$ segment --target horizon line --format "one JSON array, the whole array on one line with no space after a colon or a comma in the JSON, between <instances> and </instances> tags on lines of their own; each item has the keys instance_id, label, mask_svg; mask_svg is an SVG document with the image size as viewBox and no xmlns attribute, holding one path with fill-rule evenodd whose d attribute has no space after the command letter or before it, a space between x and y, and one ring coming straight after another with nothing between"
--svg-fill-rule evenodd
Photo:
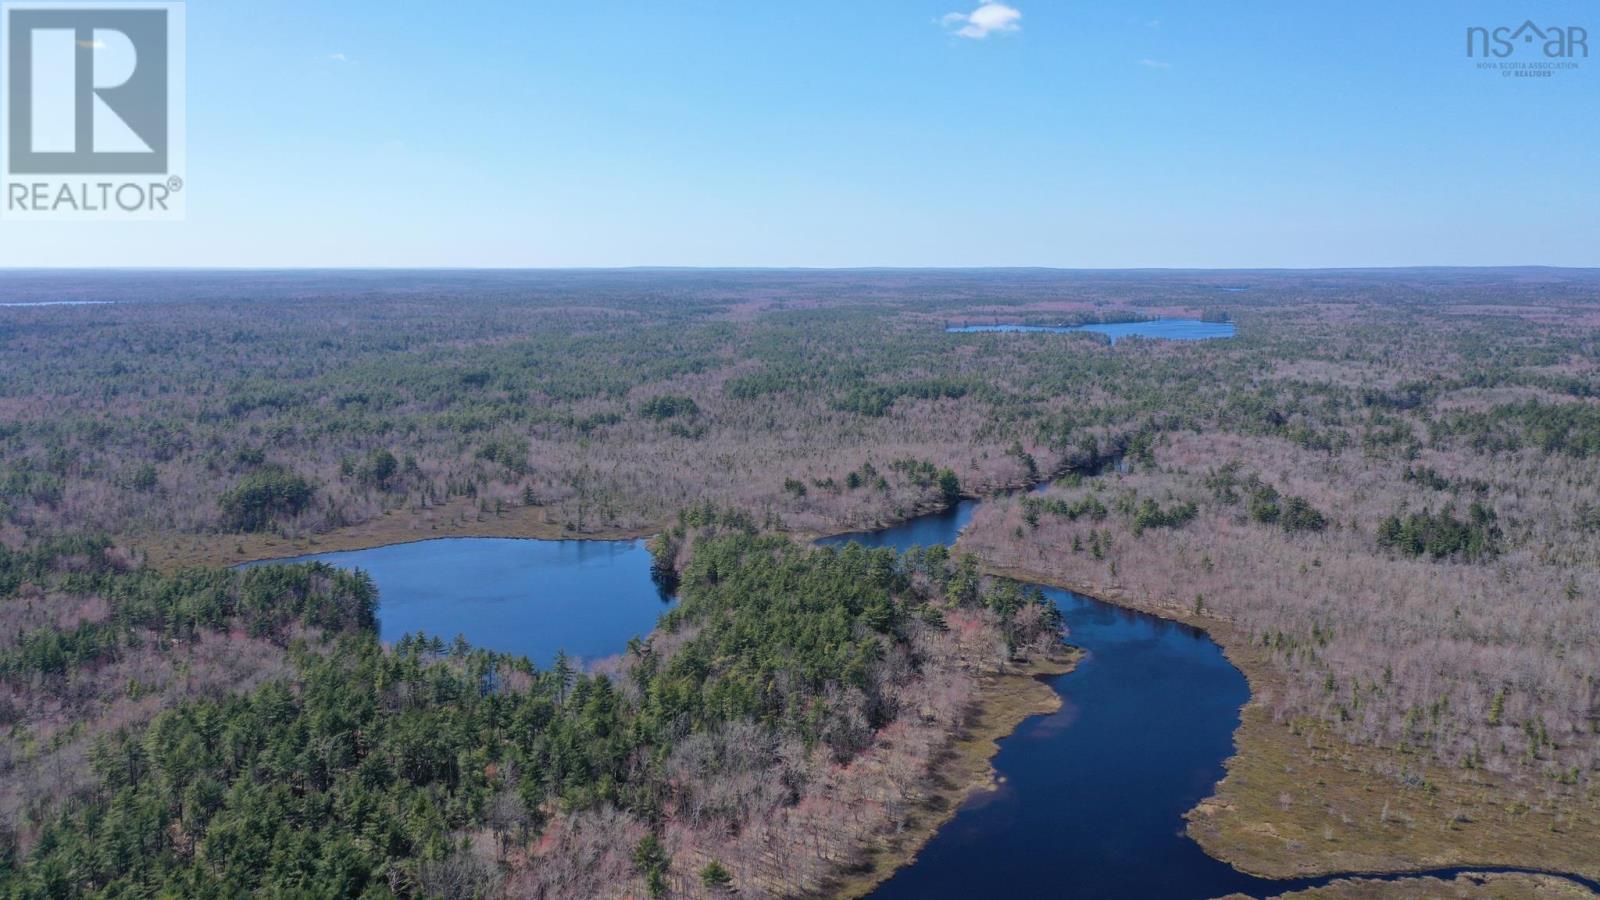
<instances>
[{"instance_id":1,"label":"horizon line","mask_svg":"<svg viewBox=\"0 0 1600 900\"><path fill-rule=\"evenodd\" d=\"M1093 273L1132 272L1165 273L1191 272L1208 273L1483 271L1598 271L1600 263L1589 265L1526 264L1469 265L1423 264L1380 266L1253 266L1231 267L1188 266L1133 266L1085 267L1030 265L924 266L873 265L859 266L666 265L572 266L418 265L414 266L346 265L78 266L22 266L0 265L0 275L15 273L126 272L515 272L951 272L1036 272Z\"/></svg>"}]
</instances>

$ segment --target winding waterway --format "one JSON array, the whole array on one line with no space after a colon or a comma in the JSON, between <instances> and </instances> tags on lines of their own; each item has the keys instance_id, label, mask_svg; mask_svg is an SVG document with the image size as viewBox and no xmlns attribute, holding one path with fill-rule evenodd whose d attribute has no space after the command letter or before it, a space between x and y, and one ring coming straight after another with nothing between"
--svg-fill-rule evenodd
<instances>
[{"instance_id":1,"label":"winding waterway","mask_svg":"<svg viewBox=\"0 0 1600 900\"><path fill-rule=\"evenodd\" d=\"M973 897L1004 884L1009 895L1025 896L1212 897L1237 891L1252 893L1285 889L1285 883L1254 878L1212 858L1182 834L1183 814L1212 791L1233 748L1232 736L1249 693L1244 677L1202 631L1058 589L1043 589L1063 612L1071 642L1089 653L1073 672L1047 680L1063 701L1060 711L1028 720L1002 743L994 761L999 789L974 796L924 848L914 865L901 870L872 895L879 898ZM849 541L904 550L916 545L953 544L979 504L966 499L945 513L921 517L883 531L826 538L823 544Z\"/></svg>"},{"instance_id":2,"label":"winding waterway","mask_svg":"<svg viewBox=\"0 0 1600 900\"><path fill-rule=\"evenodd\" d=\"M1237 892L1260 897L1327 883L1339 876L1274 881L1247 875L1207 855L1184 834L1183 814L1212 792L1233 749L1233 735L1249 693L1246 680L1202 631L1048 586L1043 592L1062 609L1072 643L1088 651L1074 672L1046 679L1063 700L1059 711L1029 719L1002 741L994 762L999 789L973 795L923 849L915 861L877 888L874 898L965 898L990 895L1143 898L1206 898ZM588 660L621 653L631 638L648 633L670 598L663 598L649 574L649 553L639 541L551 541L466 538L434 540L272 562L316 560L369 571L380 589L380 632L385 641L420 630L446 637L462 634L475 645L525 655L546 665L559 649ZM823 538L824 546L849 542L896 549L954 543L980 502L968 499L943 512L922 516L888 529ZM1528 871L1514 868L1472 867L1419 872L1447 879L1464 872Z\"/></svg>"},{"instance_id":3,"label":"winding waterway","mask_svg":"<svg viewBox=\"0 0 1600 900\"><path fill-rule=\"evenodd\" d=\"M1073 672L1046 680L1064 701L1059 711L1030 719L1002 742L994 762L999 789L974 796L920 853L915 864L901 870L872 895L879 898L972 897L1001 885L1018 896L1212 897L1232 892L1263 893L1293 886L1248 876L1208 856L1182 833L1184 813L1212 791L1233 748L1232 736L1249 693L1245 679L1203 632L1060 589L1043 588L1063 612L1071 642L1089 653ZM978 504L968 499L946 514L921 518L865 537L870 544L904 549L916 544L953 544Z\"/></svg>"},{"instance_id":4,"label":"winding waterway","mask_svg":"<svg viewBox=\"0 0 1600 900\"><path fill-rule=\"evenodd\" d=\"M879 900L977 897L995 893L1029 897L1208 898L1237 893L1262 897L1325 884L1342 876L1272 880L1246 874L1208 855L1184 834L1184 813L1211 794L1224 769L1249 691L1245 678L1203 631L1062 589L1039 586L1063 613L1071 643L1089 652L1072 672L1045 680L1063 700L1059 711L1029 719L1005 739L993 761L998 788L972 796L926 845L913 864L900 870L870 896ZM825 537L821 544L858 543L904 551L916 545L953 545L980 503L967 498L949 509L878 531ZM1466 872L1515 872L1515 867L1446 868L1422 873L1447 879Z\"/></svg>"}]
</instances>

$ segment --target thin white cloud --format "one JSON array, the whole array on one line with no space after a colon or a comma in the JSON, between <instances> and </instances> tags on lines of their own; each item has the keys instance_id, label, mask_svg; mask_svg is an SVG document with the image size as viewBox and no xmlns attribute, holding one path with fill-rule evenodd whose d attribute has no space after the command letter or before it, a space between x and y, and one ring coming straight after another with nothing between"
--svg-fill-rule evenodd
<instances>
[{"instance_id":1,"label":"thin white cloud","mask_svg":"<svg viewBox=\"0 0 1600 900\"><path fill-rule=\"evenodd\" d=\"M1020 31L1021 12L1015 8L992 0L987 0L970 13L952 12L941 18L941 24L958 36L973 39L984 39L992 33L1010 33Z\"/></svg>"},{"instance_id":2,"label":"thin white cloud","mask_svg":"<svg viewBox=\"0 0 1600 900\"><path fill-rule=\"evenodd\" d=\"M1139 65L1149 68L1162 69L1170 69L1173 63L1147 58L1143 58L1138 61Z\"/></svg>"},{"instance_id":3,"label":"thin white cloud","mask_svg":"<svg viewBox=\"0 0 1600 900\"><path fill-rule=\"evenodd\" d=\"M337 52L328 55L327 59L331 61L343 64L354 64L354 61L348 57L345 53Z\"/></svg>"}]
</instances>

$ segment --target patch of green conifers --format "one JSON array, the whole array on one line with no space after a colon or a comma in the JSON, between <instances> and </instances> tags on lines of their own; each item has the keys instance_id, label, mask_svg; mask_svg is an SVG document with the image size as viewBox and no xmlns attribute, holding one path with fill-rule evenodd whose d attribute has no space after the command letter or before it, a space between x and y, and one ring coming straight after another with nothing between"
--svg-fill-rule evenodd
<instances>
[{"instance_id":1,"label":"patch of green conifers","mask_svg":"<svg viewBox=\"0 0 1600 900\"><path fill-rule=\"evenodd\" d=\"M281 465L266 464L248 473L218 499L226 528L246 532L262 531L277 519L291 517L302 511L312 499L313 487L307 479Z\"/></svg>"},{"instance_id":2,"label":"patch of green conifers","mask_svg":"<svg viewBox=\"0 0 1600 900\"><path fill-rule=\"evenodd\" d=\"M1379 545L1413 557L1426 557L1436 560L1455 558L1472 561L1494 556L1500 552L1501 533L1494 510L1478 502L1472 502L1465 519L1456 518L1453 506L1448 505L1436 513L1430 510L1390 516L1380 524L1376 535Z\"/></svg>"}]
</instances>

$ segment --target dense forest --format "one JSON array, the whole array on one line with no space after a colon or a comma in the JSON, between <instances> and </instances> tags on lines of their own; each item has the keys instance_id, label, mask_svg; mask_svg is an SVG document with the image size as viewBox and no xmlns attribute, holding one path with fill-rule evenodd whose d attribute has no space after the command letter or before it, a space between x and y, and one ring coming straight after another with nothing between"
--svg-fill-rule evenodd
<instances>
[{"instance_id":1,"label":"dense forest","mask_svg":"<svg viewBox=\"0 0 1600 900\"><path fill-rule=\"evenodd\" d=\"M10 885L33 891L56 871L83 890L296 885L288 854L373 889L422 892L489 883L555 893L590 871L686 889L720 883L785 894L822 883L884 819L832 808L850 778L924 766L970 683L1042 634L1044 609L981 581L971 563L792 550L786 540L865 527L1048 479L1050 490L984 504L960 545L984 561L1204 624L1232 645L1273 728L1359 768L1373 791L1467 792L1487 809L1539 811L1553 834L1600 837L1600 277L1589 271L1513 270L1276 273L754 272L13 274L0 281L3 299L116 299L105 306L7 308L0 331L0 710ZM380 650L371 637L369 587L327 571L265 576L220 573L214 566L298 550L455 534L557 537L659 534L663 577L682 578L685 602L617 671L553 674L431 637ZM951 322L1125 321L1156 314L1231 320L1238 338L1189 344L1068 334L948 334ZM1371 826L1397 848L1428 827L1348 812L1332 787L1304 778L1287 801L1248 813L1272 827L1304 815L1313 834ZM226 744L226 722L254 728L277 691L283 743ZM194 767L170 773L155 765L155 730L201 747ZM122 824L140 865L82 855L100 829ZM769 639L740 614L758 609L805 658L743 653ZM686 773L709 771L738 795L685 796ZM817 586L807 605L763 591L778 575ZM205 850L214 836L249 861L230 871ZM710 505L729 512L677 529L681 512ZM278 782L317 751L316 781ZM312 752L296 739L359 732L362 746L330 738ZM538 727L516 733L511 711L530 711ZM1466 826L1441 810L1441 841ZM772 853L786 839L808 853Z\"/></svg>"},{"instance_id":2,"label":"dense forest","mask_svg":"<svg viewBox=\"0 0 1600 900\"><path fill-rule=\"evenodd\" d=\"M103 605L104 615L48 642L28 632L0 657L13 745L52 698L146 647L175 667L207 632L280 646L286 671L248 690L190 682L146 722L109 723L84 739L87 772L66 791L11 809L0 839L0 895L30 897L292 893L353 896L476 896L502 888L511 895L561 897L615 892L632 883L641 894L663 895L675 885L728 884L752 895L796 893L822 885L878 832L894 829L924 786L932 756L967 715L973 679L1055 646L1060 620L1042 597L979 578L973 560L953 560L941 549L899 557L891 551L808 549L745 529L701 525L679 587L683 600L609 673L579 672L562 658L549 668L419 634L382 648L372 626L375 593L366 578L314 564L160 574L116 565L104 540L3 557L11 606L29 591ZM7 780L30 773L25 755L8 760ZM845 803L849 791L871 804Z\"/></svg>"}]
</instances>

